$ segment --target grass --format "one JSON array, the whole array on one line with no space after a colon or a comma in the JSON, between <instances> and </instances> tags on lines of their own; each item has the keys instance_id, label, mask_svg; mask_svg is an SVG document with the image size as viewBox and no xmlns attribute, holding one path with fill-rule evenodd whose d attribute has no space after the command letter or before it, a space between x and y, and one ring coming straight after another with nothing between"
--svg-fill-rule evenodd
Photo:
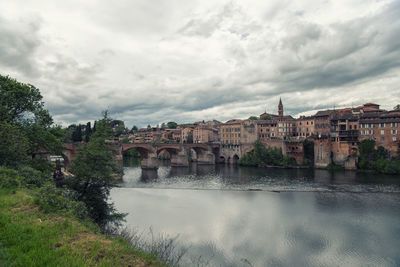
<instances>
[{"instance_id":1,"label":"grass","mask_svg":"<svg viewBox=\"0 0 400 267\"><path fill-rule=\"evenodd\" d=\"M42 212L34 202L33 198L28 191L20 190L16 191L8 190L0 190L0 266L165 266L158 258L139 249L132 248L128 241L121 238L111 239L104 235L97 233L94 228L80 222L73 218L69 218L59 214Z\"/></svg>"}]
</instances>

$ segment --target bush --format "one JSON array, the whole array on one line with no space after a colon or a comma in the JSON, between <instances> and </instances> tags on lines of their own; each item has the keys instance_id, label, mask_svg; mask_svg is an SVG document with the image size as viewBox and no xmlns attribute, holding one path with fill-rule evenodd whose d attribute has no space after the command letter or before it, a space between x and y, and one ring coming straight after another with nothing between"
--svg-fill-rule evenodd
<instances>
[{"instance_id":1,"label":"bush","mask_svg":"<svg viewBox=\"0 0 400 267\"><path fill-rule=\"evenodd\" d=\"M24 178L23 179L23 185L34 185L38 187L44 186L43 185L47 182L51 182L52 180L51 176L47 173L44 173L31 167L27 166L22 166L18 171L19 175Z\"/></svg>"},{"instance_id":2,"label":"bush","mask_svg":"<svg viewBox=\"0 0 400 267\"><path fill-rule=\"evenodd\" d=\"M7 168L8 167L0 166L0 188L6 188L10 189L13 188L17 188L21 186L23 178L20 176L16 170Z\"/></svg>"},{"instance_id":3,"label":"bush","mask_svg":"<svg viewBox=\"0 0 400 267\"><path fill-rule=\"evenodd\" d=\"M238 160L240 165L255 166L264 166L268 165L279 166L296 166L297 164L296 160L288 156L282 154L281 149L269 147L265 147L260 141L256 141L254 145L254 150L249 152Z\"/></svg>"},{"instance_id":4,"label":"bush","mask_svg":"<svg viewBox=\"0 0 400 267\"><path fill-rule=\"evenodd\" d=\"M76 200L76 193L72 191L67 189L57 188L53 183L47 183L37 192L35 201L44 212L59 212L66 213L75 217L82 220L88 217L87 209L84 203Z\"/></svg>"}]
</instances>

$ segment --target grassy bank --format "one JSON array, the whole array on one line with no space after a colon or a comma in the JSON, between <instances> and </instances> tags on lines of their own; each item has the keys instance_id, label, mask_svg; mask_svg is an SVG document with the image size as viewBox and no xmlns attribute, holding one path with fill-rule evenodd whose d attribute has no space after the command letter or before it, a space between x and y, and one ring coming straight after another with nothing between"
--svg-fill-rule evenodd
<instances>
[{"instance_id":1,"label":"grassy bank","mask_svg":"<svg viewBox=\"0 0 400 267\"><path fill-rule=\"evenodd\" d=\"M112 239L98 233L95 226L88 224L86 225L73 218L54 213L44 213L38 208L28 190L19 190L15 191L1 189L0 194L0 266L164 266L157 258L142 251L131 247L127 241L121 238Z\"/></svg>"}]
</instances>

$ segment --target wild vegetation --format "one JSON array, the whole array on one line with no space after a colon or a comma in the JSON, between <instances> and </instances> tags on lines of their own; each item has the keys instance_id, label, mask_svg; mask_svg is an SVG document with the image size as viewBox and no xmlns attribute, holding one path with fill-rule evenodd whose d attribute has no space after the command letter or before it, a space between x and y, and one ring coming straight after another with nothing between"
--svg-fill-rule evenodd
<instances>
[{"instance_id":1,"label":"wild vegetation","mask_svg":"<svg viewBox=\"0 0 400 267\"><path fill-rule=\"evenodd\" d=\"M128 246L128 241L124 241L120 238L112 242L98 233L115 232L123 219L124 214L118 213L109 201L109 193L115 182L116 170L113 153L105 141L115 135L115 129L122 129L121 123L114 124L116 120L109 119L107 112L103 113L103 118L97 121L93 131L87 123L83 138L80 125L72 132L77 140L89 138L90 142L85 145L80 146L76 160L72 164L71 171L74 179L65 179L62 187L56 187L52 177L54 166L42 157L43 154L60 154L65 140L65 130L58 126L53 125L53 120L44 106L39 90L31 85L20 83L13 79L0 75L0 266L87 266L96 264L107 266L161 264L156 255L150 255Z\"/></svg>"},{"instance_id":2,"label":"wild vegetation","mask_svg":"<svg viewBox=\"0 0 400 267\"><path fill-rule=\"evenodd\" d=\"M281 149L273 147L266 147L259 141L254 142L254 149L246 154L241 158L240 158L238 163L241 165L250 166L257 166L261 167L268 166L297 166L296 160L290 157L283 155Z\"/></svg>"},{"instance_id":3,"label":"wild vegetation","mask_svg":"<svg viewBox=\"0 0 400 267\"><path fill-rule=\"evenodd\" d=\"M375 149L375 140L362 140L358 145L359 149L358 168L362 170L369 170L387 174L400 174L400 157L394 158L390 158L390 153L381 146Z\"/></svg>"}]
</instances>

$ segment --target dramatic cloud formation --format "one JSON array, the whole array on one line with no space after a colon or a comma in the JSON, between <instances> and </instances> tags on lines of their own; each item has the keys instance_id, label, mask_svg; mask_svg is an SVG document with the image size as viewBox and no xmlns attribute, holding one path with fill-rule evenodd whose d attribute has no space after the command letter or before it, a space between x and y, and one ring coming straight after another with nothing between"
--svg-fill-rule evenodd
<instances>
[{"instance_id":1,"label":"dramatic cloud formation","mask_svg":"<svg viewBox=\"0 0 400 267\"><path fill-rule=\"evenodd\" d=\"M139 126L153 125L172 120L179 122L215 119L224 121L233 118L244 118L264 112L276 112L278 99L282 97L286 113L294 115L311 113L319 109L362 104L366 102L378 102L387 110L400 102L400 38L400 1L377 1L368 0L324 1L241 0L201 1L166 0L148 1L69 1L62 3L49 0L31 1L14 0L0 2L0 73L34 84L41 89L45 101L56 122L64 124L83 122L99 118L101 110L109 109L113 117L124 120L129 127L135 124Z\"/></svg>"}]
</instances>

